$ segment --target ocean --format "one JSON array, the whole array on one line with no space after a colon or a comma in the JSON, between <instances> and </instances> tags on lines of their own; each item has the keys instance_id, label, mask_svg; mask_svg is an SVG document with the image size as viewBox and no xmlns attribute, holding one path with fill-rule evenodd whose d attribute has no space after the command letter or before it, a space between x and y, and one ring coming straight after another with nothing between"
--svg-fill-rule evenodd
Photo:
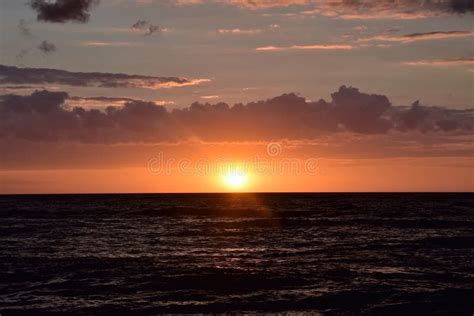
<instances>
[{"instance_id":1,"label":"ocean","mask_svg":"<svg viewBox=\"0 0 474 316\"><path fill-rule=\"evenodd\" d=\"M166 313L225 313L392 314L473 314L474 306L474 194L449 193L437 194L400 193L348 194L339 193L289 194L127 194L105 195L32 195L0 196L0 315L5 316L23 314L34 315L47 314L110 315L130 314L150 315Z\"/></svg>"}]
</instances>

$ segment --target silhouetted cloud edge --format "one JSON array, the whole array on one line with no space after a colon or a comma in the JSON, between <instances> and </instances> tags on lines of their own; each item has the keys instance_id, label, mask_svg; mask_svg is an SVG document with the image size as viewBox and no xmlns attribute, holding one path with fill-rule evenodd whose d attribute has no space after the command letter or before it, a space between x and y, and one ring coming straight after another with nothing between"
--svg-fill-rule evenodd
<instances>
[{"instance_id":1,"label":"silhouetted cloud edge","mask_svg":"<svg viewBox=\"0 0 474 316\"><path fill-rule=\"evenodd\" d=\"M245 141L285 139L315 139L322 136L345 132L363 135L383 135L393 133L445 133L472 134L474 109L463 110L423 106L417 101L410 107L394 107L385 95L363 93L352 87L341 86L338 91L331 94L331 101L320 100L316 102L309 102L293 93L283 95L263 101L253 102L231 106L222 102L215 104L194 102L191 106L170 111L154 102L140 100L95 98L96 101L110 102L111 106L103 107L103 110L83 108L74 104L74 99L65 92L36 91L30 95L21 95L9 94L0 96L0 138L16 138L34 141L69 141L89 143L148 143L164 141L174 142L189 139L199 139L209 141Z\"/></svg>"}]
</instances>

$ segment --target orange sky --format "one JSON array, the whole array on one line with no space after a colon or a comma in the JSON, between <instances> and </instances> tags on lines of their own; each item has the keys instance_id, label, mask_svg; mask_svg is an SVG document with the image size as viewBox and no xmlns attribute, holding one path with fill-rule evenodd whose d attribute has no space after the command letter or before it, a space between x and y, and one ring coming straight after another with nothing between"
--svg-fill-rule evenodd
<instances>
[{"instance_id":1,"label":"orange sky","mask_svg":"<svg viewBox=\"0 0 474 316\"><path fill-rule=\"evenodd\" d=\"M101 192L105 193L132 192L262 192L313 191L317 192L400 191L471 191L474 186L474 178L471 158L458 156L442 157L398 157L392 156L373 158L371 154L351 153L353 154L330 153L295 144L285 143L270 143L279 146L277 154L267 152L267 144L218 144L187 144L159 146L117 146L113 150L108 146L100 145L60 146L46 145L45 152L33 155L35 148L21 158L13 156L10 168L0 171L2 193L82 193ZM226 180L226 174L236 171L244 175L245 181L240 187L232 187Z\"/></svg>"},{"instance_id":2,"label":"orange sky","mask_svg":"<svg viewBox=\"0 0 474 316\"><path fill-rule=\"evenodd\" d=\"M151 175L146 168L129 168L111 169L6 171L0 172L2 180L2 193L81 193L160 192L232 192L237 191L260 192L320 192L401 191L472 191L473 185L473 170L471 165L463 166L448 166L456 158L430 159L397 159L393 160L352 162L356 165L351 165L346 162L330 161L322 161L319 173L310 176L304 175L297 176L287 175L265 176L250 173L246 184L236 190L226 183L223 175L198 175L194 176L172 175Z\"/></svg>"},{"instance_id":3,"label":"orange sky","mask_svg":"<svg viewBox=\"0 0 474 316\"><path fill-rule=\"evenodd\" d=\"M222 0L32 1L2 0L0 4L2 36L0 70L0 193L136 192L307 191L472 191L474 187L474 110L473 5L470 1L380 0L376 1L288 0Z\"/></svg>"}]
</instances>

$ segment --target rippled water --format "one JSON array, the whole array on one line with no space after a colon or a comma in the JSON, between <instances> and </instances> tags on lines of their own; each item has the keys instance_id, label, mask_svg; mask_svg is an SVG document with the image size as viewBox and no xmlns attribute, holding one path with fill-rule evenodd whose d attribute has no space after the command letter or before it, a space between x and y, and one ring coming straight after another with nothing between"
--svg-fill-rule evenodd
<instances>
[{"instance_id":1,"label":"rippled water","mask_svg":"<svg viewBox=\"0 0 474 316\"><path fill-rule=\"evenodd\" d=\"M284 312L399 313L463 313L471 316L474 308L474 196L470 194L188 194L184 195L102 195L0 196L0 313L6 316L19 313L64 312L81 314L134 313Z\"/></svg>"}]
</instances>

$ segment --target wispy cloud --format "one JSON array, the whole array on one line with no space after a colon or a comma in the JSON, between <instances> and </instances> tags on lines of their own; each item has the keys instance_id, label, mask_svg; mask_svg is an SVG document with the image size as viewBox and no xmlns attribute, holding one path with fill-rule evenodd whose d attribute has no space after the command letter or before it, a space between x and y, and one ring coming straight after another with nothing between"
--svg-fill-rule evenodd
<instances>
[{"instance_id":1,"label":"wispy cloud","mask_svg":"<svg viewBox=\"0 0 474 316\"><path fill-rule=\"evenodd\" d=\"M255 49L258 51L274 51L295 50L350 50L355 48L354 46L350 45L294 45L293 46L281 47L273 46L269 46L259 47Z\"/></svg>"},{"instance_id":2,"label":"wispy cloud","mask_svg":"<svg viewBox=\"0 0 474 316\"><path fill-rule=\"evenodd\" d=\"M133 102L137 101L144 102L148 101L122 97L105 97L101 96L97 97L86 97L70 96L64 101L66 106L72 108L77 107L81 107L87 109L105 109L108 107L113 106L117 107L124 106L128 102ZM154 103L161 106L167 105L174 104L174 101L164 100L155 100Z\"/></svg>"},{"instance_id":3,"label":"wispy cloud","mask_svg":"<svg viewBox=\"0 0 474 316\"><path fill-rule=\"evenodd\" d=\"M438 0L434 1L418 0L339 0L173 0L177 5L194 5L208 3L215 3L233 5L246 9L254 10L274 8L279 7L300 6L305 9L297 13L286 13L290 15L319 15L348 20L382 20L386 19L399 20L408 20L428 18L442 15L455 14L465 14L474 12L474 2L471 0Z\"/></svg>"},{"instance_id":4,"label":"wispy cloud","mask_svg":"<svg viewBox=\"0 0 474 316\"><path fill-rule=\"evenodd\" d=\"M82 46L101 47L125 47L138 45L136 43L128 42L113 42L95 41L85 41L81 43Z\"/></svg>"},{"instance_id":5,"label":"wispy cloud","mask_svg":"<svg viewBox=\"0 0 474 316\"><path fill-rule=\"evenodd\" d=\"M381 35L363 38L357 40L357 42L369 42L373 41L392 42L409 43L418 41L435 40L453 38L468 37L474 35L474 31L442 31L419 33L415 33L399 36L391 36Z\"/></svg>"},{"instance_id":6,"label":"wispy cloud","mask_svg":"<svg viewBox=\"0 0 474 316\"><path fill-rule=\"evenodd\" d=\"M88 87L117 88L131 88L154 89L181 87L196 85L210 81L209 79L192 79L176 77L162 77L117 73L89 72L72 72L63 70L44 68L22 68L0 65L0 84L31 85L38 85L51 84Z\"/></svg>"},{"instance_id":7,"label":"wispy cloud","mask_svg":"<svg viewBox=\"0 0 474 316\"><path fill-rule=\"evenodd\" d=\"M255 10L256 9L261 9L277 7L285 7L295 5L305 5L315 1L313 0L174 0L176 4L181 5L193 5L207 3L223 3L238 6L244 8Z\"/></svg>"},{"instance_id":8,"label":"wispy cloud","mask_svg":"<svg viewBox=\"0 0 474 316\"><path fill-rule=\"evenodd\" d=\"M321 10L321 15L326 16L332 17L343 20L410 20L423 19L437 16L440 14L433 12L428 12L408 13L387 11L385 12L377 12L376 14L368 13L346 13L338 14L332 11L326 12Z\"/></svg>"},{"instance_id":9,"label":"wispy cloud","mask_svg":"<svg viewBox=\"0 0 474 316\"><path fill-rule=\"evenodd\" d=\"M307 15L320 15L347 20L406 20L421 19L450 14L465 14L474 12L474 2L471 0L439 0L435 1L415 0L379 0L375 1L371 0L320 0L318 1L313 1L314 9L302 11L300 14Z\"/></svg>"},{"instance_id":10,"label":"wispy cloud","mask_svg":"<svg viewBox=\"0 0 474 316\"><path fill-rule=\"evenodd\" d=\"M464 58L446 59L420 60L414 61L401 62L405 65L416 66L451 66L470 65L474 65L474 60L473 56L468 58Z\"/></svg>"},{"instance_id":11,"label":"wispy cloud","mask_svg":"<svg viewBox=\"0 0 474 316\"><path fill-rule=\"evenodd\" d=\"M218 30L218 33L223 35L227 34L234 35L255 35L260 34L266 32L273 32L277 31L280 27L280 25L278 24L270 24L269 26L260 28L238 28L240 27L232 28L222 28Z\"/></svg>"},{"instance_id":12,"label":"wispy cloud","mask_svg":"<svg viewBox=\"0 0 474 316\"><path fill-rule=\"evenodd\" d=\"M244 35L253 35L262 33L264 31L261 29L246 29L234 28L232 29L220 29L218 30L219 34L225 34Z\"/></svg>"}]
</instances>

